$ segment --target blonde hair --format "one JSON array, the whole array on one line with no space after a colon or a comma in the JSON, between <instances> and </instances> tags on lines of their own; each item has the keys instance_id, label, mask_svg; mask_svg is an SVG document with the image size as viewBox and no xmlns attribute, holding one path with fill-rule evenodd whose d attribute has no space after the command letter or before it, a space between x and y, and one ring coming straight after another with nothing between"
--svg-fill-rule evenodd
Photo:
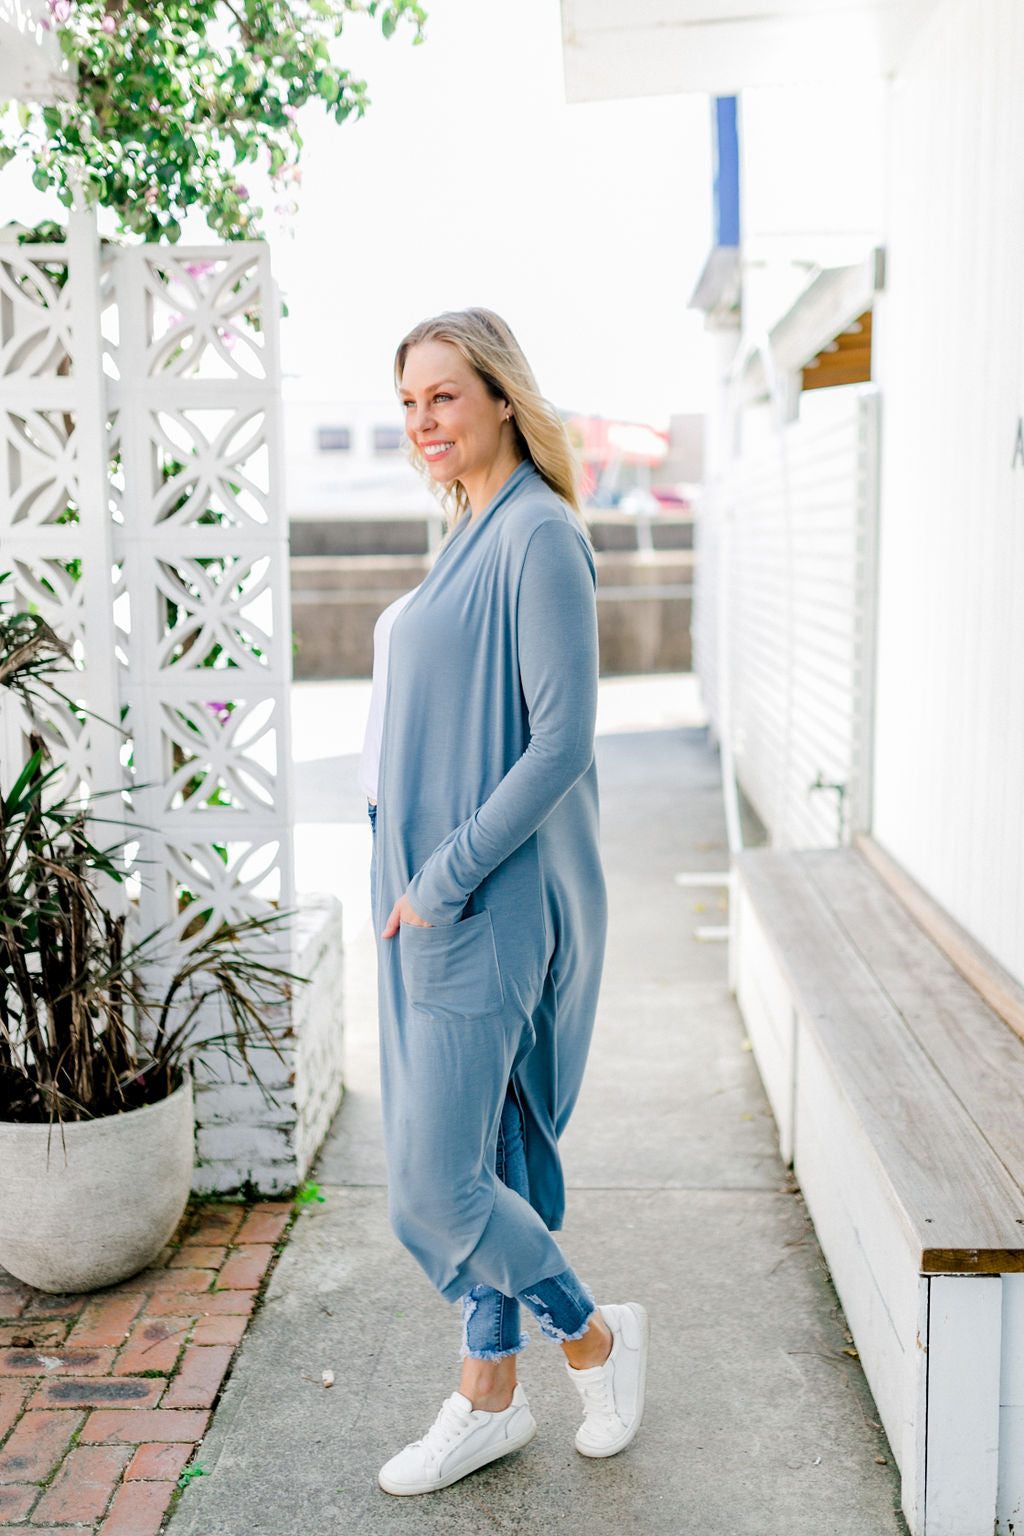
<instances>
[{"instance_id":1,"label":"blonde hair","mask_svg":"<svg viewBox=\"0 0 1024 1536\"><path fill-rule=\"evenodd\" d=\"M566 429L554 406L540 394L534 375L512 331L498 315L481 307L448 313L420 322L400 343L395 356L395 382L399 388L408 355L414 346L429 340L451 343L474 370L494 398L506 400L511 408L518 449L532 463L552 490L582 518L577 461ZM458 479L443 489L439 497L448 514L451 528L471 509L465 489ZM421 453L410 442L409 457L436 491Z\"/></svg>"}]
</instances>

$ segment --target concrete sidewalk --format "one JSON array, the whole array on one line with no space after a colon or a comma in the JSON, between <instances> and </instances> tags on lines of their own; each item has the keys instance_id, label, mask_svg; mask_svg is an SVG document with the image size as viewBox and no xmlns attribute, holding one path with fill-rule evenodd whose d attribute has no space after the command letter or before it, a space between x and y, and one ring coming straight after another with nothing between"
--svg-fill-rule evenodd
<instances>
[{"instance_id":1,"label":"concrete sidewalk","mask_svg":"<svg viewBox=\"0 0 1024 1536\"><path fill-rule=\"evenodd\" d=\"M695 940L695 927L725 921L717 888L680 888L676 871L721 869L727 858L716 761L701 727L691 679L675 677L603 684L599 762L611 920L606 979L588 1080L564 1145L570 1196L564 1250L601 1300L641 1299L652 1313L653 1351L645 1425L634 1445L617 1459L587 1462L572 1449L579 1408L556 1349L536 1337L520 1371L541 1431L527 1449L436 1495L391 1499L376 1488L377 1467L396 1449L425 1430L458 1377L459 1311L442 1303L389 1233L377 1118L371 939L366 900L366 843L350 738L308 748L298 771L305 883L332 884L346 903L348 1094L318 1167L325 1200L303 1211L246 1341L198 1459L208 1473L188 1486L170 1522L170 1536L298 1536L302 1533L488 1533L500 1530L599 1536L899 1536L898 1477L802 1207L777 1156L775 1132L727 983L727 946ZM296 715L299 751L361 698L334 685L306 685Z\"/></svg>"}]
</instances>

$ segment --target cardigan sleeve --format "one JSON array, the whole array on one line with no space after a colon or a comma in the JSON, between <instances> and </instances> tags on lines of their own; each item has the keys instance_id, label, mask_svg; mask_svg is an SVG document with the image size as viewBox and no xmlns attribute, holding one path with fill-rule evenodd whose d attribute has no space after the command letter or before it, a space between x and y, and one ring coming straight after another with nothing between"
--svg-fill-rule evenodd
<instances>
[{"instance_id":1,"label":"cardigan sleeve","mask_svg":"<svg viewBox=\"0 0 1024 1536\"><path fill-rule=\"evenodd\" d=\"M436 926L455 924L471 892L540 826L557 804L587 770L592 762L597 698L598 652L594 564L581 533L567 521L549 520L534 529L522 563L517 608L517 659L529 725L529 742L525 750L473 816L456 828L432 853L411 881L406 895L416 914Z\"/></svg>"}]
</instances>

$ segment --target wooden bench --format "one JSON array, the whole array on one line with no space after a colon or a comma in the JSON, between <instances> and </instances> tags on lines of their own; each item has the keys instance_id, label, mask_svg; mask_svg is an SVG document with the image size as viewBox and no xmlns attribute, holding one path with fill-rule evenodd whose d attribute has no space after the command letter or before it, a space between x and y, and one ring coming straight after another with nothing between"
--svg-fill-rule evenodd
<instances>
[{"instance_id":1,"label":"wooden bench","mask_svg":"<svg viewBox=\"0 0 1024 1536\"><path fill-rule=\"evenodd\" d=\"M783 1155L793 1163L901 1473L904 1512L914 1536L1005 1536L1024 1532L1024 1044L937 947L861 855L847 849L800 853L755 849L735 860L732 967L737 996L778 1127Z\"/></svg>"}]
</instances>

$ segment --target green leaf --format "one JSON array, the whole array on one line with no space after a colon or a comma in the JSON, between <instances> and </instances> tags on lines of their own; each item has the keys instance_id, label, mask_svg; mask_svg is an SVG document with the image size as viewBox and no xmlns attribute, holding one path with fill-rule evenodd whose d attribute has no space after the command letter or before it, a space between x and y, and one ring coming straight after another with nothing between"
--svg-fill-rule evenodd
<instances>
[{"instance_id":1,"label":"green leaf","mask_svg":"<svg viewBox=\"0 0 1024 1536\"><path fill-rule=\"evenodd\" d=\"M386 37L393 37L403 19L414 22L419 41L424 11L411 0L234 0L229 10L226 0L170 0L151 6L132 0L116 7L117 31L107 34L99 28L111 0L75 0L70 20L60 28L60 44L77 71L77 100L16 106L21 135L33 131L34 185L41 190L53 187L65 205L72 203L75 180L83 183L90 198L115 211L120 232L174 241L185 209L197 206L224 240L258 235L259 209L226 194L225 171L233 152L241 163L256 160L277 174L300 157L301 135L289 112L316 97L337 122L361 114L368 104L364 83L350 79L329 47L349 14L363 12L376 17ZM4 141L0 105L0 169L16 152L13 127ZM159 214L145 203L146 190L155 180L162 188Z\"/></svg>"},{"instance_id":2,"label":"green leaf","mask_svg":"<svg viewBox=\"0 0 1024 1536\"><path fill-rule=\"evenodd\" d=\"M39 790L46 781L53 776L53 771L48 775L40 776L41 767L45 759L45 752L39 749L31 757L12 787L3 804L5 818L9 819L24 813L25 809L38 798ZM33 780L37 781L31 794L26 795L26 789L32 784Z\"/></svg>"},{"instance_id":3,"label":"green leaf","mask_svg":"<svg viewBox=\"0 0 1024 1536\"><path fill-rule=\"evenodd\" d=\"M337 73L331 69L324 69L318 74L316 84L318 93L327 103L333 103L337 101L340 89Z\"/></svg>"},{"instance_id":4,"label":"green leaf","mask_svg":"<svg viewBox=\"0 0 1024 1536\"><path fill-rule=\"evenodd\" d=\"M314 1202L324 1203L325 1198L318 1183L307 1180L297 1188L294 1199L296 1207L302 1208Z\"/></svg>"}]
</instances>

